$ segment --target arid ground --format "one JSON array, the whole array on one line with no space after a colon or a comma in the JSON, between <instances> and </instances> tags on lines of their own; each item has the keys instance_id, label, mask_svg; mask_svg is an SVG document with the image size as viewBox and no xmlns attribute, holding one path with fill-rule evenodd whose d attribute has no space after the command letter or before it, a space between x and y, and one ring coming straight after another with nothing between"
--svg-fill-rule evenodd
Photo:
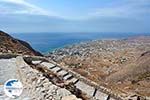
<instances>
[{"instance_id":1,"label":"arid ground","mask_svg":"<svg viewBox=\"0 0 150 100\"><path fill-rule=\"evenodd\" d=\"M150 96L150 37L148 36L139 36L141 37L136 37L120 40L101 40L91 41L83 43L71 45L61 49L59 49L49 54L49 58L64 66L68 67L68 68L73 70L85 77L99 84L111 89L116 93L118 93L122 95L133 95Z\"/></svg>"}]
</instances>

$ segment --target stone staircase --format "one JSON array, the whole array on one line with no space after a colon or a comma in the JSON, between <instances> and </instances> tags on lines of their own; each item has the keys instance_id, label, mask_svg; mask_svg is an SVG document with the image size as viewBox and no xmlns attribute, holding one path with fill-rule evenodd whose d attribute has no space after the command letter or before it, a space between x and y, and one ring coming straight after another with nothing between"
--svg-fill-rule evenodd
<instances>
[{"instance_id":1,"label":"stone staircase","mask_svg":"<svg viewBox=\"0 0 150 100\"><path fill-rule=\"evenodd\" d=\"M56 74L60 76L62 76L63 80L66 81L72 82L74 85L75 86L84 93L91 98L93 99L91 100L150 100L148 97L144 97L147 99L138 99L138 97L136 96L132 98L131 97L127 98L124 98L116 94L115 94L108 89L107 89L104 87L97 85L96 83L89 80L84 77L83 77L77 73L75 73L75 72L64 67L59 65L54 62L51 62L44 57L27 56L24 56L24 58L30 58L32 59L32 63L36 65L38 64L44 67L45 67ZM6 54L4 55L0 55L0 58L3 59L9 59L17 57L19 55L10 55Z\"/></svg>"},{"instance_id":2,"label":"stone staircase","mask_svg":"<svg viewBox=\"0 0 150 100\"><path fill-rule=\"evenodd\" d=\"M67 70L66 70L63 68L57 65L53 64L49 62L36 61L32 61L33 64L39 64L44 67L45 67L54 73L58 75L63 77L63 80L71 82L76 86L76 88L80 90L84 93L89 97L94 99L95 100L121 100L120 98L116 98L116 99L108 94L103 92L100 90L96 88L95 87L88 84L79 78L77 77L72 73Z\"/></svg>"}]
</instances>

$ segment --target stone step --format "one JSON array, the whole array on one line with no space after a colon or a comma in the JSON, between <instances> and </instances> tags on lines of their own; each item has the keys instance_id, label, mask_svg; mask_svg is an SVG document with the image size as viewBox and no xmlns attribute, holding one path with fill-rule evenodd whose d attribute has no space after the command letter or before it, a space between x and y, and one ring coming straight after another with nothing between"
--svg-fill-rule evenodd
<instances>
[{"instance_id":1,"label":"stone step","mask_svg":"<svg viewBox=\"0 0 150 100\"><path fill-rule=\"evenodd\" d=\"M49 69L55 67L55 65L51 63L46 62L42 62L41 65L47 67Z\"/></svg>"},{"instance_id":2,"label":"stone step","mask_svg":"<svg viewBox=\"0 0 150 100\"><path fill-rule=\"evenodd\" d=\"M63 76L67 74L68 74L68 72L64 70L62 70L57 73L57 74L61 76Z\"/></svg>"},{"instance_id":3,"label":"stone step","mask_svg":"<svg viewBox=\"0 0 150 100\"><path fill-rule=\"evenodd\" d=\"M57 66L52 66L54 67L48 68L51 70Z\"/></svg>"},{"instance_id":4,"label":"stone step","mask_svg":"<svg viewBox=\"0 0 150 100\"><path fill-rule=\"evenodd\" d=\"M32 64L36 64L34 65L39 64L43 61L38 60L40 61L32 61Z\"/></svg>"},{"instance_id":5,"label":"stone step","mask_svg":"<svg viewBox=\"0 0 150 100\"><path fill-rule=\"evenodd\" d=\"M71 82L75 84L80 80L78 79L73 77L73 78L69 80Z\"/></svg>"},{"instance_id":6,"label":"stone step","mask_svg":"<svg viewBox=\"0 0 150 100\"><path fill-rule=\"evenodd\" d=\"M87 95L92 97L94 93L95 89L95 88L81 81L79 81L75 84L76 88L77 88L83 92L87 94Z\"/></svg>"},{"instance_id":7,"label":"stone step","mask_svg":"<svg viewBox=\"0 0 150 100\"><path fill-rule=\"evenodd\" d=\"M65 76L64 75L63 79L66 80L74 76L71 74L69 74Z\"/></svg>"},{"instance_id":8,"label":"stone step","mask_svg":"<svg viewBox=\"0 0 150 100\"><path fill-rule=\"evenodd\" d=\"M56 66L57 67L55 67L51 69L50 70L55 73L57 73L57 71L61 70L61 68Z\"/></svg>"},{"instance_id":9,"label":"stone step","mask_svg":"<svg viewBox=\"0 0 150 100\"><path fill-rule=\"evenodd\" d=\"M61 71L62 70L64 69L60 68L57 72L57 73Z\"/></svg>"},{"instance_id":10,"label":"stone step","mask_svg":"<svg viewBox=\"0 0 150 100\"><path fill-rule=\"evenodd\" d=\"M93 94L93 98L94 97L97 91L96 87Z\"/></svg>"},{"instance_id":11,"label":"stone step","mask_svg":"<svg viewBox=\"0 0 150 100\"><path fill-rule=\"evenodd\" d=\"M59 67L54 65L54 64L46 62L42 62L41 65L46 67L52 71L53 72L58 74L59 75L63 76L63 79L66 80L67 80L74 83L77 88L81 90L81 91L85 93L89 96L93 97L93 96L98 100L106 100L108 99L108 95L104 93L99 90L97 90L93 87L85 83L74 77L73 76L73 75ZM36 64L41 62L39 61L35 61L33 62L32 63ZM108 100L116 100L112 98L111 98Z\"/></svg>"},{"instance_id":12,"label":"stone step","mask_svg":"<svg viewBox=\"0 0 150 100\"><path fill-rule=\"evenodd\" d=\"M107 94L103 93L99 90L98 89L95 95L95 98L98 100L107 100L108 96Z\"/></svg>"},{"instance_id":13,"label":"stone step","mask_svg":"<svg viewBox=\"0 0 150 100\"><path fill-rule=\"evenodd\" d=\"M65 74L64 73L63 77L67 76L69 73L69 72Z\"/></svg>"}]
</instances>

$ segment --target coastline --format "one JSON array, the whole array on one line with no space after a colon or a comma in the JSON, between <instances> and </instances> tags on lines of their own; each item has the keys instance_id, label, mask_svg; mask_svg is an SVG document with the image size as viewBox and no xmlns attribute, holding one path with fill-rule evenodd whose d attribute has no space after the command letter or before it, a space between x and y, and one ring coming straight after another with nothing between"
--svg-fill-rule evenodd
<instances>
[{"instance_id":1,"label":"coastline","mask_svg":"<svg viewBox=\"0 0 150 100\"><path fill-rule=\"evenodd\" d=\"M21 34L17 33L13 33L12 36L15 36L13 37L21 39L30 43L33 48L39 51L44 54L46 54L50 52L52 52L58 49L61 49L67 46L79 44L83 42L89 42L97 40L110 40L127 39L129 37L144 36L150 36L150 34L146 33L140 34L136 33L132 35L129 34L121 36L123 35L116 35L120 33L116 33L115 37L114 35L113 37L113 33L109 33L103 34L105 33L100 34L102 33L98 33L92 34L91 32L91 36L88 32L88 34L85 34L85 33L81 35L81 38L79 33L78 33L74 35L68 35L61 33L42 33L42 32L37 34L35 33L30 33L32 34L26 33ZM33 38L30 38L31 37Z\"/></svg>"},{"instance_id":2,"label":"coastline","mask_svg":"<svg viewBox=\"0 0 150 100\"><path fill-rule=\"evenodd\" d=\"M86 77L86 78L95 82L110 89L114 90L114 92L121 93L120 89L125 93L128 94L128 91L136 93L136 89L138 88L139 89L144 88L140 82L144 82L145 84L149 84L148 81L143 75L145 75L149 76L146 73L148 72L149 66L149 56L148 52L147 54L144 58L141 56L150 50L150 37L148 36L141 36L137 37L132 37L124 39L113 39L107 40L109 39L96 40L88 42L82 42L78 44L71 45L55 51L46 56L49 58L62 66L64 66L69 69L78 73L82 76ZM146 93L149 97L150 92L147 90L144 91L139 93L138 95L140 95L144 96ZM144 71L143 68L147 69L147 72ZM137 77L143 77L139 79ZM128 88L126 90L126 87L130 87ZM119 88L119 87L123 87L123 88ZM143 79L145 80L140 80Z\"/></svg>"}]
</instances>

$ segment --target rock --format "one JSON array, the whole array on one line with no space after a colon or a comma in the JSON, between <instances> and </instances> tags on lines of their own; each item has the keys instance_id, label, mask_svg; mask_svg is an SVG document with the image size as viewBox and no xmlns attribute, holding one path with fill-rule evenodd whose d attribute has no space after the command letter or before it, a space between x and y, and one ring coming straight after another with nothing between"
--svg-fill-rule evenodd
<instances>
[{"instance_id":1,"label":"rock","mask_svg":"<svg viewBox=\"0 0 150 100\"><path fill-rule=\"evenodd\" d=\"M69 74L67 75L62 79L66 80L72 77L72 74Z\"/></svg>"},{"instance_id":2,"label":"rock","mask_svg":"<svg viewBox=\"0 0 150 100\"><path fill-rule=\"evenodd\" d=\"M44 88L49 88L49 87L51 84L51 82L47 82L49 83L45 83L43 84Z\"/></svg>"},{"instance_id":3,"label":"rock","mask_svg":"<svg viewBox=\"0 0 150 100\"><path fill-rule=\"evenodd\" d=\"M58 75L64 76L64 75L68 73L68 72L64 70L60 70L62 71L58 72Z\"/></svg>"},{"instance_id":4,"label":"rock","mask_svg":"<svg viewBox=\"0 0 150 100\"><path fill-rule=\"evenodd\" d=\"M76 88L80 89L82 91L87 94L87 95L92 97L94 93L95 89L94 87L90 86L87 84L81 81L80 81L75 84Z\"/></svg>"},{"instance_id":5,"label":"rock","mask_svg":"<svg viewBox=\"0 0 150 100\"><path fill-rule=\"evenodd\" d=\"M61 70L61 68L56 66L55 68L51 69L50 70L55 73L60 70Z\"/></svg>"},{"instance_id":6,"label":"rock","mask_svg":"<svg viewBox=\"0 0 150 100\"><path fill-rule=\"evenodd\" d=\"M54 67L55 65L51 63L46 62L42 62L41 65L47 67L48 69Z\"/></svg>"},{"instance_id":7,"label":"rock","mask_svg":"<svg viewBox=\"0 0 150 100\"><path fill-rule=\"evenodd\" d=\"M56 90L59 88L57 86L52 84L53 85L50 85L48 93L52 94L56 94Z\"/></svg>"},{"instance_id":8,"label":"rock","mask_svg":"<svg viewBox=\"0 0 150 100\"><path fill-rule=\"evenodd\" d=\"M43 61L38 60L40 61L32 61L33 64L39 64Z\"/></svg>"},{"instance_id":9,"label":"rock","mask_svg":"<svg viewBox=\"0 0 150 100\"><path fill-rule=\"evenodd\" d=\"M57 90L57 95L59 95L61 97L67 96L72 94L67 90L63 88L61 88Z\"/></svg>"},{"instance_id":10,"label":"rock","mask_svg":"<svg viewBox=\"0 0 150 100\"><path fill-rule=\"evenodd\" d=\"M95 95L95 98L98 100L107 100L108 96L107 94L100 92L102 91L97 91Z\"/></svg>"}]
</instances>

